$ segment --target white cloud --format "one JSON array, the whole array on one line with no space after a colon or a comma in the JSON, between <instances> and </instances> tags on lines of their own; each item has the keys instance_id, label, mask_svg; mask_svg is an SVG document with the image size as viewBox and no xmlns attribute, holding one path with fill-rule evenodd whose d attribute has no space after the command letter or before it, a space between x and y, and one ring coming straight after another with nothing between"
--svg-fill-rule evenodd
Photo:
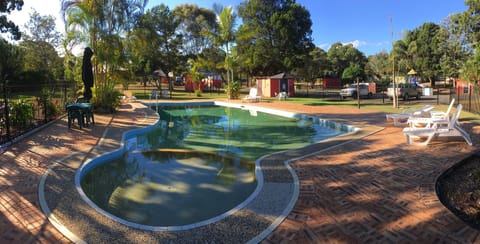
<instances>
[{"instance_id":1,"label":"white cloud","mask_svg":"<svg viewBox=\"0 0 480 244\"><path fill-rule=\"evenodd\" d=\"M330 49L331 44L326 43L322 43L317 46L323 50L328 50L329 47Z\"/></svg>"},{"instance_id":2,"label":"white cloud","mask_svg":"<svg viewBox=\"0 0 480 244\"><path fill-rule=\"evenodd\" d=\"M368 44L367 42L358 40L355 40L350 42L344 43L342 44L345 45L351 44L354 46L352 47L358 48L362 46L367 46Z\"/></svg>"}]
</instances>

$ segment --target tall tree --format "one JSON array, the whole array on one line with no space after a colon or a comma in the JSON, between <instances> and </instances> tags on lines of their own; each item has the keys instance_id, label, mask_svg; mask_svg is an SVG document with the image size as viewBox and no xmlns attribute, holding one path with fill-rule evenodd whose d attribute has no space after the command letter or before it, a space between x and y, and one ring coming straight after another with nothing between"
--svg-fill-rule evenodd
<instances>
[{"instance_id":1,"label":"tall tree","mask_svg":"<svg viewBox=\"0 0 480 244\"><path fill-rule=\"evenodd\" d=\"M298 75L305 78L307 82L315 82L318 78L325 77L329 69L330 65L327 54L324 50L316 46L309 54L304 57L305 65L297 69Z\"/></svg>"},{"instance_id":2,"label":"tall tree","mask_svg":"<svg viewBox=\"0 0 480 244\"><path fill-rule=\"evenodd\" d=\"M404 63L404 66L399 65L399 68L405 68L400 70L405 76L409 69L415 69L419 77L430 82L433 87L436 78L442 75L441 63L443 39L440 30L440 26L434 23L428 22L411 31L409 31L402 40L397 41L394 46L394 52L396 52L396 58L399 58L399 63Z\"/></svg>"},{"instance_id":3,"label":"tall tree","mask_svg":"<svg viewBox=\"0 0 480 244\"><path fill-rule=\"evenodd\" d=\"M104 107L106 109L116 103L116 97L114 88L120 73L127 65L127 60L124 36L127 31L132 29L138 19L143 13L147 0L62 0L62 9L66 23L67 37L82 37L94 51L93 66L95 79L94 100L96 105ZM82 33L82 35L71 35L72 32Z\"/></svg>"},{"instance_id":4,"label":"tall tree","mask_svg":"<svg viewBox=\"0 0 480 244\"><path fill-rule=\"evenodd\" d=\"M182 53L190 57L194 57L199 54L206 48L213 47L213 33L216 33L218 28L216 14L211 10L205 8L201 8L193 4L183 4L175 7L173 11L174 15L181 21L178 30L182 33L184 42L183 44Z\"/></svg>"},{"instance_id":5,"label":"tall tree","mask_svg":"<svg viewBox=\"0 0 480 244\"><path fill-rule=\"evenodd\" d=\"M249 57L248 64L254 72L260 75L269 75L280 72L290 71L303 65L302 58L310 52L314 47L311 36L312 32L311 28L312 24L308 10L304 7L298 4L293 0L250 0L240 4L238 12L243 22L239 29L239 35L237 41L239 55Z\"/></svg>"},{"instance_id":6,"label":"tall tree","mask_svg":"<svg viewBox=\"0 0 480 244\"><path fill-rule=\"evenodd\" d=\"M0 81L4 82L8 79L10 79L16 75L21 71L22 63L22 57L19 48L9 43L4 39L0 36Z\"/></svg>"},{"instance_id":7,"label":"tall tree","mask_svg":"<svg viewBox=\"0 0 480 244\"><path fill-rule=\"evenodd\" d=\"M233 67L234 57L232 53L232 49L231 47L232 43L235 39L235 31L234 31L236 16L233 12L233 8L231 7L226 7L222 9L218 17L218 32L217 39L220 45L225 47L225 52L224 67L227 72L227 82L229 85L233 78Z\"/></svg>"},{"instance_id":8,"label":"tall tree","mask_svg":"<svg viewBox=\"0 0 480 244\"><path fill-rule=\"evenodd\" d=\"M464 80L473 82L477 83L480 79L480 45L480 1L476 0L466 0L465 3L469 8L463 13L462 23L464 23L465 31L467 37L469 41L470 45L474 51L474 55L470 56L463 66L461 70L461 76Z\"/></svg>"},{"instance_id":9,"label":"tall tree","mask_svg":"<svg viewBox=\"0 0 480 244\"><path fill-rule=\"evenodd\" d=\"M42 41L46 42L50 44L56 48L60 47L62 39L62 34L57 30L55 22L56 20L54 16L50 15L42 15L35 10L30 14L29 20L24 26L27 32L23 34L25 40L36 41Z\"/></svg>"},{"instance_id":10,"label":"tall tree","mask_svg":"<svg viewBox=\"0 0 480 244\"><path fill-rule=\"evenodd\" d=\"M330 75L341 78L344 71L347 67L352 66L357 66L364 70L367 62L367 59L364 54L357 49L351 44L344 45L338 42L332 45L329 49L327 53L331 65L330 68ZM352 82L352 80L344 80L348 82Z\"/></svg>"},{"instance_id":11,"label":"tall tree","mask_svg":"<svg viewBox=\"0 0 480 244\"><path fill-rule=\"evenodd\" d=\"M166 73L172 71L176 73L181 69L180 66L184 65L183 55L180 53L183 40L183 36L177 31L182 20L176 16L166 5L162 4L148 10L139 22L139 26L146 32L143 33L152 39L145 40L153 43L153 45L148 51L154 53L156 57L148 56L152 58L150 61L152 69L162 68Z\"/></svg>"},{"instance_id":12,"label":"tall tree","mask_svg":"<svg viewBox=\"0 0 480 244\"><path fill-rule=\"evenodd\" d=\"M389 54L385 51L376 54L368 57L368 62L366 66L366 75L367 75L375 80L380 81L385 81L386 84L387 82L387 78L392 72L392 67L390 58Z\"/></svg>"},{"instance_id":13,"label":"tall tree","mask_svg":"<svg viewBox=\"0 0 480 244\"><path fill-rule=\"evenodd\" d=\"M24 40L20 45L22 46L24 55L24 71L31 72L37 72L42 73L46 80L41 80L40 82L50 82L63 78L63 59L59 57L57 50L60 46L62 37L61 33L56 30L55 18L50 15L41 15L36 11L30 14L30 20L24 25L27 32L23 33Z\"/></svg>"},{"instance_id":14,"label":"tall tree","mask_svg":"<svg viewBox=\"0 0 480 244\"><path fill-rule=\"evenodd\" d=\"M359 109L360 107L360 95L359 88L360 90L360 85L359 83L360 79L364 77L365 73L363 68L361 68L359 64L354 64L344 69L344 70L342 74L342 79L345 80L352 80L357 83L356 89L357 89L356 93L357 105Z\"/></svg>"},{"instance_id":15,"label":"tall tree","mask_svg":"<svg viewBox=\"0 0 480 244\"><path fill-rule=\"evenodd\" d=\"M447 17L444 21L438 33L438 37L441 43L440 48L441 55L440 64L441 69L446 78L459 78L459 70L461 69L462 65L471 54L471 48L469 48L468 42L465 30L464 14L455 14Z\"/></svg>"},{"instance_id":16,"label":"tall tree","mask_svg":"<svg viewBox=\"0 0 480 244\"><path fill-rule=\"evenodd\" d=\"M22 8L24 3L23 0L0 0L0 13L7 13L5 14L0 14L0 33L10 33L15 40L20 40L21 36L21 33L18 26L15 23L8 19L6 14L10 14L12 11L16 10L20 11Z\"/></svg>"},{"instance_id":17,"label":"tall tree","mask_svg":"<svg viewBox=\"0 0 480 244\"><path fill-rule=\"evenodd\" d=\"M468 8L464 13L467 32L468 38L470 39L470 43L474 44L474 48L478 48L478 46L480 42L480 1L476 0L465 0L465 4L469 7Z\"/></svg>"}]
</instances>

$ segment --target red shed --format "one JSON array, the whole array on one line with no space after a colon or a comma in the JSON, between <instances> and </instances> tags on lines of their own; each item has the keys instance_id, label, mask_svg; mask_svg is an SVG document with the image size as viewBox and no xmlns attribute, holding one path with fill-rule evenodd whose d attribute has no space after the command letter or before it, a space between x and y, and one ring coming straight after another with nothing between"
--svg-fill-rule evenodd
<instances>
[{"instance_id":1,"label":"red shed","mask_svg":"<svg viewBox=\"0 0 480 244\"><path fill-rule=\"evenodd\" d=\"M259 95L266 97L275 97L281 92L285 92L291 97L295 95L295 87L294 89L295 78L293 75L285 73L281 73L276 75L268 77L257 78L257 83L258 91Z\"/></svg>"}]
</instances>

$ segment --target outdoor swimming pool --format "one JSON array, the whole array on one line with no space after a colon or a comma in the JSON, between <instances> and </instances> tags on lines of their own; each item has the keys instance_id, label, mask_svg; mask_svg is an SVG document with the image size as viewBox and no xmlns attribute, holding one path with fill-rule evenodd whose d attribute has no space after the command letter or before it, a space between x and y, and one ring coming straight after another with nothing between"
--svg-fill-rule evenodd
<instances>
[{"instance_id":1,"label":"outdoor swimming pool","mask_svg":"<svg viewBox=\"0 0 480 244\"><path fill-rule=\"evenodd\" d=\"M256 165L255 160L264 155L280 151L306 146L325 139L348 133L351 128L309 116L291 114L278 111L264 111L243 107L213 106L200 106L191 104L187 106L169 106L153 107L160 115L159 122L148 130L125 138L125 150L121 153L82 167L80 174L81 187L87 197L97 206L108 214L130 223L148 226L183 226L204 221L223 214L238 206L252 195L258 184L255 174Z\"/></svg>"}]
</instances>

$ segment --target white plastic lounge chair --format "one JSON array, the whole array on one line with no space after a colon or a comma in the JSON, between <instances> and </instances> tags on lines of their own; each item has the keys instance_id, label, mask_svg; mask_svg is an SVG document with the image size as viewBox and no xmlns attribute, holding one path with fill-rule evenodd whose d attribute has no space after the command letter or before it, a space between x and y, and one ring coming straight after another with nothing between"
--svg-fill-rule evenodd
<instances>
[{"instance_id":1,"label":"white plastic lounge chair","mask_svg":"<svg viewBox=\"0 0 480 244\"><path fill-rule=\"evenodd\" d=\"M420 145L424 146L428 144L433 138L442 137L463 137L467 143L471 146L473 145L472 141L469 134L461 128L460 124L458 123L458 119L462 109L462 105L460 103L457 107L455 112L446 126L444 121L438 124L433 123L430 128L414 128L408 127L403 129L403 133L405 134L406 140L407 145ZM425 138L422 142L412 141L412 137L419 138Z\"/></svg>"},{"instance_id":2,"label":"white plastic lounge chair","mask_svg":"<svg viewBox=\"0 0 480 244\"><path fill-rule=\"evenodd\" d=\"M455 98L453 98L450 103L448 108L445 112L441 111L431 111L430 113L432 118L437 119L444 119L449 120L450 116L450 113L453 107L455 100Z\"/></svg>"},{"instance_id":3,"label":"white plastic lounge chair","mask_svg":"<svg viewBox=\"0 0 480 244\"><path fill-rule=\"evenodd\" d=\"M389 120L393 120L395 126L402 126L407 125L407 122L410 117L430 117L429 113L428 112L434 108L432 105L426 105L421 108L422 109L414 110L405 110L401 113L397 114L387 114L386 117L387 121Z\"/></svg>"},{"instance_id":4,"label":"white plastic lounge chair","mask_svg":"<svg viewBox=\"0 0 480 244\"><path fill-rule=\"evenodd\" d=\"M288 96L287 92L281 92L276 95L276 96L278 99L279 100L287 100Z\"/></svg>"},{"instance_id":5,"label":"white plastic lounge chair","mask_svg":"<svg viewBox=\"0 0 480 244\"><path fill-rule=\"evenodd\" d=\"M261 96L258 96L257 93L258 92L257 88L251 88L249 94L242 99L244 101L257 102L261 100Z\"/></svg>"},{"instance_id":6,"label":"white plastic lounge chair","mask_svg":"<svg viewBox=\"0 0 480 244\"><path fill-rule=\"evenodd\" d=\"M425 127L427 128L432 126L433 124L437 124L443 123L446 125L449 123L450 119L450 113L452 109L455 99L453 98L448 108L445 112L443 111L430 111L430 117L410 117L407 122L410 127L421 127L419 128Z\"/></svg>"}]
</instances>

